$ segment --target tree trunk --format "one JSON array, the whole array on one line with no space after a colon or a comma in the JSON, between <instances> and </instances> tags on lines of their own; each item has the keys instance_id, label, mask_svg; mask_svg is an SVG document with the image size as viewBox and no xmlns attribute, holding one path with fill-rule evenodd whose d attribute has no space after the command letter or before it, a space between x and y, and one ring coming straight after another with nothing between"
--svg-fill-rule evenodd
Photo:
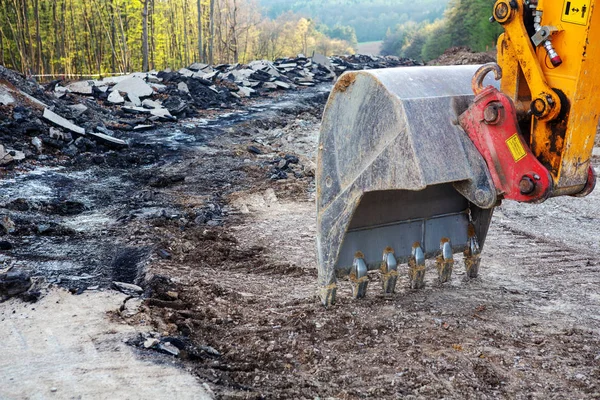
<instances>
[{"instance_id":1,"label":"tree trunk","mask_svg":"<svg viewBox=\"0 0 600 400\"><path fill-rule=\"evenodd\" d=\"M198 17L197 15L198 35L198 51L199 61L204 62L205 62L203 47L202 33L203 29L202 18L202 9L201 0L197 0L197 11Z\"/></svg>"},{"instance_id":2,"label":"tree trunk","mask_svg":"<svg viewBox=\"0 0 600 400\"><path fill-rule=\"evenodd\" d=\"M23 22L25 29L26 40L28 44L28 51L29 65L27 66L29 75L33 73L33 64L35 56L32 37L30 31L29 24L28 7L27 0L22 1Z\"/></svg>"},{"instance_id":3,"label":"tree trunk","mask_svg":"<svg viewBox=\"0 0 600 400\"><path fill-rule=\"evenodd\" d=\"M115 14L114 16L115 11L114 2L116 0L110 0L110 21L111 25L110 36L112 50L111 55L111 69L112 73L116 73L116 51L115 49L116 37Z\"/></svg>"},{"instance_id":4,"label":"tree trunk","mask_svg":"<svg viewBox=\"0 0 600 400\"><path fill-rule=\"evenodd\" d=\"M36 68L38 73L43 73L42 45L40 30L39 6L39 0L35 0L34 5L34 12L36 27L36 37L37 55L37 59L36 63L38 67Z\"/></svg>"},{"instance_id":5,"label":"tree trunk","mask_svg":"<svg viewBox=\"0 0 600 400\"><path fill-rule=\"evenodd\" d=\"M143 0L142 23L142 68L143 72L148 72L149 68L149 57L148 34L148 4L149 0Z\"/></svg>"},{"instance_id":6,"label":"tree trunk","mask_svg":"<svg viewBox=\"0 0 600 400\"><path fill-rule=\"evenodd\" d=\"M149 43L150 51L150 69L155 69L155 25L154 10L155 12L155 0L150 0L149 22L150 26L150 45Z\"/></svg>"},{"instance_id":7,"label":"tree trunk","mask_svg":"<svg viewBox=\"0 0 600 400\"><path fill-rule=\"evenodd\" d=\"M214 45L215 26L214 21L214 14L215 0L210 0L209 23L209 64L214 65L214 57L213 53Z\"/></svg>"}]
</instances>

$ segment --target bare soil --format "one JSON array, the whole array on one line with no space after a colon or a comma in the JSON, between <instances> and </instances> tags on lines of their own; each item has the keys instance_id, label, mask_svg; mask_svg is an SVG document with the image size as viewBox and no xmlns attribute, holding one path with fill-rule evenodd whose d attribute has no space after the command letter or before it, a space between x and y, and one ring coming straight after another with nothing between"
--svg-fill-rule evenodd
<instances>
[{"instance_id":1,"label":"bare soil","mask_svg":"<svg viewBox=\"0 0 600 400\"><path fill-rule=\"evenodd\" d=\"M132 324L150 324L160 335L177 337L206 350L199 354L182 354L182 363L222 399L499 398L600 398L600 306L598 288L600 234L596 231L600 196L594 193L585 199L560 198L535 206L506 203L497 209L484 251L480 277L465 282L462 261L457 259L452 282L441 285L434 283L434 266L430 265L425 290L408 290L404 265L396 295L380 295L378 274L373 274L366 299L351 301L349 286L341 288L337 305L325 310L316 299L314 163L323 95L318 93L303 100L280 101L247 117L223 119L217 124L189 120L175 131L146 133L138 142L140 148L153 149L157 159L144 165L110 171L104 179L112 183L116 193L89 193L86 211L76 216L81 223L74 240L89 252L104 247L106 256L92 270L100 276L90 282L107 286L114 275L128 270L125 279L145 286L147 297L140 313L125 320ZM24 235L16 238L16 257L43 276L58 279L76 289L86 289L81 280L64 279L64 268L41 268L35 257L51 248L43 239ZM274 179L285 155L298 157L298 163L286 166L287 179ZM53 220L73 227L73 216L52 216ZM48 215L48 211L24 211L25 216ZM52 235L53 245L70 242ZM90 187L100 184L88 178ZM249 151L251 145L263 154ZM156 355L158 361L170 356Z\"/></svg>"}]
</instances>

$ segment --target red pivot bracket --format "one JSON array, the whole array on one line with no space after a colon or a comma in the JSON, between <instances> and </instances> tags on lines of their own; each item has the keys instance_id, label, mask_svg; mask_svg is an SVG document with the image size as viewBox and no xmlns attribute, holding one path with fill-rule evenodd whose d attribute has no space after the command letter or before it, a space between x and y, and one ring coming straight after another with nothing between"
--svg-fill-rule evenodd
<instances>
[{"instance_id":1,"label":"red pivot bracket","mask_svg":"<svg viewBox=\"0 0 600 400\"><path fill-rule=\"evenodd\" d=\"M549 172L533 154L523 138L519 129L514 105L510 99L492 86L482 87L483 79L488 72L495 72L497 80L501 75L501 71L496 64L486 64L477 71L472 82L473 89L476 96L473 103L459 118L459 122L485 160L497 190L500 197L521 202L542 202L548 198L552 190L552 178Z\"/></svg>"}]
</instances>

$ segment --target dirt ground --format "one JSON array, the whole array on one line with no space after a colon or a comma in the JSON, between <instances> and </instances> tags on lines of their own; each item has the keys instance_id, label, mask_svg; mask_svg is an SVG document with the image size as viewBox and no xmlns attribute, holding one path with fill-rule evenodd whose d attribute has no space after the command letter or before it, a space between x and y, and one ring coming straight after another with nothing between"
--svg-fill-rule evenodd
<instances>
[{"instance_id":1,"label":"dirt ground","mask_svg":"<svg viewBox=\"0 0 600 400\"><path fill-rule=\"evenodd\" d=\"M16 248L3 259L29 269L46 280L85 293L90 284L106 287L116 278L145 286L145 300L140 312L121 319L133 326L146 325L165 336L173 336L204 350L199 353L182 353L177 365L190 371L222 399L499 398L600 398L600 299L598 288L600 235L598 227L600 193L584 198L558 198L537 206L506 203L497 209L484 251L479 278L465 282L462 261L457 260L452 282L441 285L434 283L434 266L428 264L427 287L422 290L409 290L404 267L394 296L381 296L378 275L373 273L367 298L351 301L349 285L342 281L337 305L325 310L316 299L314 159L324 93L308 92L301 97L283 98L268 105L258 104L245 115L229 115L213 121L186 121L173 130L140 134L130 152L146 162L99 167L90 163L11 179L28 182L29 192L14 190L3 208L21 227L45 217L74 231L38 237L25 230L12 238ZM60 195L63 200L77 198L84 204L84 212L62 216L43 207L15 210L12 200L22 196L37 204L52 203ZM51 193L43 190L59 176L69 181L69 193ZM157 363L172 360L170 356L139 350ZM79 280L84 273L94 278Z\"/></svg>"}]
</instances>

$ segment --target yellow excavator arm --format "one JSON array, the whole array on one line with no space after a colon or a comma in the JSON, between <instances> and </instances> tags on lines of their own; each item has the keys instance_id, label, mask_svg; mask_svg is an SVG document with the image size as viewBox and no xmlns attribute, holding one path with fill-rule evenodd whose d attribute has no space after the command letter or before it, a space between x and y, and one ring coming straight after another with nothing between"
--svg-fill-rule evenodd
<instances>
[{"instance_id":1,"label":"yellow excavator arm","mask_svg":"<svg viewBox=\"0 0 600 400\"><path fill-rule=\"evenodd\" d=\"M600 24L600 11L595 11L595 0L534 1L522 2L499 0L494 5L493 18L503 25L505 32L498 40L497 59L502 72L501 91L513 100L518 109L527 110L531 117L524 120L530 125L522 133L528 133L528 142L533 153L551 173L553 181L552 196L576 194L582 191L587 181L600 110Z\"/></svg>"},{"instance_id":2,"label":"yellow excavator arm","mask_svg":"<svg viewBox=\"0 0 600 400\"><path fill-rule=\"evenodd\" d=\"M317 235L319 295L324 306L335 302L339 278L348 277L353 298L365 297L371 277L368 271L380 271L383 293L393 293L401 271L405 267L410 289L423 288L427 259L433 259L440 283L450 280L455 266L454 254L462 252L467 278L475 278L479 272L480 256L494 209L503 199L534 203L559 195L583 196L591 192L596 184L591 158L600 110L600 10L595 10L595 0L499 0L493 5L492 20L503 25L504 33L498 38L497 63L480 66L426 67L352 72L342 75L333 89L324 113L319 143L317 169Z\"/></svg>"}]
</instances>

